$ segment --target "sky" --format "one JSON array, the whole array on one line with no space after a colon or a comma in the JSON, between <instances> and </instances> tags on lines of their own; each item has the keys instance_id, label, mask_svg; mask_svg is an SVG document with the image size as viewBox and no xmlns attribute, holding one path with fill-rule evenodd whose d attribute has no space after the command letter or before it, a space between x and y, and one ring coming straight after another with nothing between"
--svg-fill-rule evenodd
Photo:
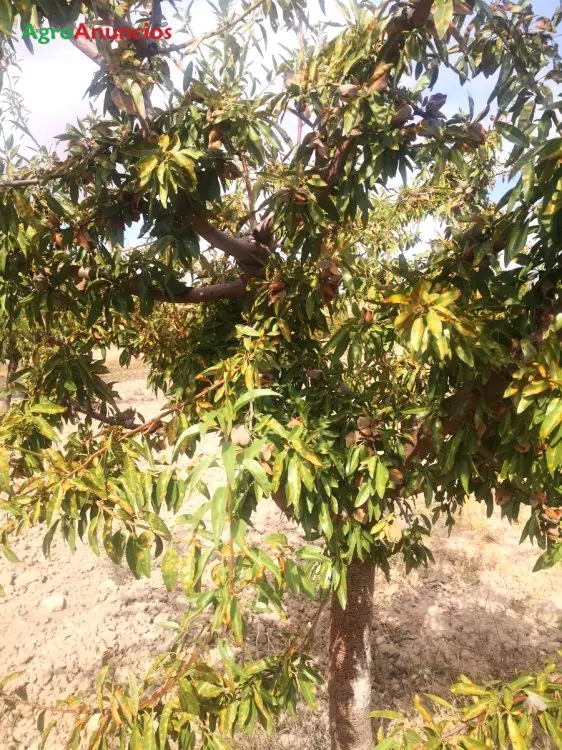
<instances>
[{"instance_id":1,"label":"sky","mask_svg":"<svg viewBox=\"0 0 562 750\"><path fill-rule=\"evenodd\" d=\"M44 45L35 44L33 56L20 40L16 46L21 71L17 87L29 112L29 125L31 131L41 144L52 145L55 135L64 132L66 123L75 121L76 116L83 116L89 112L89 100L83 95L96 69L96 65L80 52L68 41L57 40ZM446 71L441 77L439 86L449 97L445 111L454 112L459 105L467 107L467 93L471 94L475 101L476 110L480 112L493 85L493 81L481 78L474 84L461 87L454 75ZM196 34L215 28L214 15L205 0L195 0L192 9L193 27ZM295 38L293 34L283 33L268 40L267 54L277 54L278 58L282 56L281 44L290 45ZM534 0L535 13L547 15L551 14L559 4L559 0ZM337 4L332 0L326 0L326 20L338 19ZM323 18L317 0L308 5L312 21ZM172 76L178 77L182 74L173 66ZM165 13L171 10L169 3L164 3ZM177 7L184 5L184 0L178 0ZM179 24L172 22L172 29Z\"/></svg>"},{"instance_id":2,"label":"sky","mask_svg":"<svg viewBox=\"0 0 562 750\"><path fill-rule=\"evenodd\" d=\"M77 117L85 116L90 110L90 98L84 95L97 66L78 50L68 41L58 39L44 45L34 44L34 54L30 53L21 40L16 43L16 52L19 59L20 72L14 78L18 93L23 96L24 104L29 113L28 126L36 139L41 145L52 146L55 142L55 136L64 132L67 123L75 122ZM474 83L461 87L456 77L448 71L441 74L437 90L448 94L448 100L443 110L446 115L452 115L460 107L468 111L468 94L474 99L476 112L482 111L495 80L480 78ZM216 27L214 14L205 0L195 0L192 7L192 29L197 35ZM267 56L275 55L278 61L284 56L283 45L293 48L296 44L295 33L285 31L268 39ZM309 4L310 21L325 20L335 21L340 17L335 0L325 0L326 16L322 14L317 0ZM551 15L559 5L559 0L534 0L535 14ZM429 219L422 228L422 235L425 241L435 234L436 225ZM172 65L172 79L181 88L181 71ZM169 19L172 11L170 4L166 1L163 6L164 13ZM185 7L185 0L177 0L176 5L180 10ZM171 20L172 31L179 29L179 22ZM171 42L182 41L177 35ZM497 187L500 195L505 188ZM101 107L101 98L95 106Z\"/></svg>"}]
</instances>

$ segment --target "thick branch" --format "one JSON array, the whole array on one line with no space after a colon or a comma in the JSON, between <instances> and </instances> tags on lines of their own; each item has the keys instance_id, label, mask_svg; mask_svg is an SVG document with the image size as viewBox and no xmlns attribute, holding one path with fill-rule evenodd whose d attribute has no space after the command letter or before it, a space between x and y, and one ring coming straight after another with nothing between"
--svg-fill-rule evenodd
<instances>
[{"instance_id":1,"label":"thick branch","mask_svg":"<svg viewBox=\"0 0 562 750\"><path fill-rule=\"evenodd\" d=\"M256 272L266 264L270 252L265 248L257 245L252 237L237 238L212 226L203 218L199 216L191 216L190 220L195 231L212 246L220 250L229 256L235 258L247 275L251 276L260 275Z\"/></svg>"},{"instance_id":2,"label":"thick branch","mask_svg":"<svg viewBox=\"0 0 562 750\"><path fill-rule=\"evenodd\" d=\"M238 299L243 297L246 293L246 286L244 280L240 279L201 287L193 287L185 286L183 291L174 290L173 295L166 291L156 288L151 289L152 296L156 300L177 303L207 303L230 299ZM132 293L139 295L138 286L133 284Z\"/></svg>"},{"instance_id":3,"label":"thick branch","mask_svg":"<svg viewBox=\"0 0 562 750\"><path fill-rule=\"evenodd\" d=\"M149 287L149 292L154 300L179 304L190 303L205 303L214 302L225 299L237 299L243 297L246 292L246 286L243 279L236 280L199 287L191 287L176 280L166 287ZM70 276L79 281L84 280L91 281L97 278L96 269L84 267L72 266L67 269ZM138 296L145 291L141 287L140 282L133 279L124 280L124 286L131 294Z\"/></svg>"},{"instance_id":4,"label":"thick branch","mask_svg":"<svg viewBox=\"0 0 562 750\"><path fill-rule=\"evenodd\" d=\"M100 53L95 42L81 37L77 38L72 38L72 44L97 65L101 65L104 60L103 56Z\"/></svg>"}]
</instances>

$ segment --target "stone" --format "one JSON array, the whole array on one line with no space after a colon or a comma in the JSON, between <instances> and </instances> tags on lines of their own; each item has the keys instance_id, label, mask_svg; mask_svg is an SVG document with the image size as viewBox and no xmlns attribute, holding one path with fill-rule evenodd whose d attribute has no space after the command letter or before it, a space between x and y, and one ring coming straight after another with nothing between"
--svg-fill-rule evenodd
<instances>
[{"instance_id":1,"label":"stone","mask_svg":"<svg viewBox=\"0 0 562 750\"><path fill-rule=\"evenodd\" d=\"M52 613L64 610L67 606L67 602L65 596L60 594L53 594L41 600L41 606L48 612Z\"/></svg>"}]
</instances>

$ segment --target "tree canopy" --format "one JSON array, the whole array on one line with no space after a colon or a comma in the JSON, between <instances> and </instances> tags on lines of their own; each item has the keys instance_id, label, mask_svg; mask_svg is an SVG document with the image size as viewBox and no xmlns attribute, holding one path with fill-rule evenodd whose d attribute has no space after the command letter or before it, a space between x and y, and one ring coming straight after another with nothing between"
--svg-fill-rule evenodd
<instances>
[{"instance_id":1,"label":"tree canopy","mask_svg":"<svg viewBox=\"0 0 562 750\"><path fill-rule=\"evenodd\" d=\"M253 661L243 654L249 613L284 610L295 594L332 604L330 699L334 750L368 748L365 723L370 695L348 673L368 674L373 570L389 575L391 558L401 556L409 569L432 562L426 542L434 524L443 517L450 526L471 494L512 521L529 506L523 537L540 546L537 570L562 562L562 373L560 360L562 196L561 63L556 36L561 15L537 17L530 3L430 0L341 5L342 25L309 24L306 2L264 0L240 5L220 0L215 31L181 41L72 39L74 46L100 66L87 91L104 109L68 127L59 149L23 156L13 134L5 134L0 163L0 356L10 362L5 414L0 420L0 542L12 561L11 539L36 524L45 526L45 552L60 533L73 549L80 538L116 563L124 559L136 577L150 575L152 557L161 555L164 583L171 591L180 585L191 604L168 653L161 655L141 686L122 691L99 675L97 708L77 702L72 748L89 732L89 747L141 747L222 748L229 733L272 724L302 697L312 704L319 677L308 653L316 622L277 655ZM131 28L179 23L189 36L188 9L162 4L0 0L4 86L15 60L14 41L25 26L69 27L82 23ZM139 355L151 366L150 383L169 397L165 412L145 422L119 410L102 361L107 347L120 346L122 365ZM272 534L260 549L246 540L256 506L270 496L302 530L303 546L295 550L281 534ZM508 708L495 725L466 724L467 747L483 747L486 737L524 747L533 726ZM440 85L445 75L458 89L479 79L492 81L485 108L454 111ZM300 40L282 61L258 73L271 35L288 27ZM192 531L188 548L178 547L168 521L194 492L202 499L196 509L177 518ZM220 440L220 455L193 459L186 478L175 465L180 453L194 458L199 442L211 433ZM225 483L210 495L204 472L220 461ZM419 243L419 223L428 216L441 228L432 241ZM558 738L556 710L541 722L545 731ZM205 654L217 646L223 661L213 667ZM173 84L172 63L183 69L183 87ZM15 127L27 132L25 120L15 111Z\"/></svg>"}]
</instances>

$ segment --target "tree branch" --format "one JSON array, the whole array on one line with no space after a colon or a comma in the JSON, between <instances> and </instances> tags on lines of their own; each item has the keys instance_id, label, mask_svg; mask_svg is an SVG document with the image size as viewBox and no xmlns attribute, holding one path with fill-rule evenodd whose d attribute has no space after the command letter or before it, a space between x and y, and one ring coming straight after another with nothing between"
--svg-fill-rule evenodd
<instances>
[{"instance_id":1,"label":"tree branch","mask_svg":"<svg viewBox=\"0 0 562 750\"><path fill-rule=\"evenodd\" d=\"M99 51L95 42L81 37L77 38L72 38L72 44L97 65L101 65L104 60L104 58Z\"/></svg>"},{"instance_id":2,"label":"tree branch","mask_svg":"<svg viewBox=\"0 0 562 750\"><path fill-rule=\"evenodd\" d=\"M191 287L176 280L170 285L166 287L150 287L148 290L154 300L178 304L199 303L208 303L226 299L237 299L243 297L246 292L245 280L241 279L199 287ZM84 280L92 281L99 277L95 268L70 266L66 268L68 275L78 281ZM123 279L124 287L132 294L137 296L147 291L141 287L139 282L133 279Z\"/></svg>"},{"instance_id":3,"label":"tree branch","mask_svg":"<svg viewBox=\"0 0 562 750\"><path fill-rule=\"evenodd\" d=\"M83 414L100 422L108 425L125 427L129 429L140 427L140 425L135 423L134 418L135 410L131 409L113 416L109 415L105 415L98 411L93 409L89 404L85 406L73 401L71 407L73 411Z\"/></svg>"},{"instance_id":4,"label":"tree branch","mask_svg":"<svg viewBox=\"0 0 562 750\"><path fill-rule=\"evenodd\" d=\"M257 244L252 237L237 238L212 226L202 216L191 216L189 218L195 231L211 245L237 260L245 273L250 277L257 276L269 258L269 253L268 249Z\"/></svg>"},{"instance_id":5,"label":"tree branch","mask_svg":"<svg viewBox=\"0 0 562 750\"><path fill-rule=\"evenodd\" d=\"M417 0L411 11L405 16L400 16L388 25L388 37L382 51L380 62L394 65L398 60L404 35L406 33L422 27L428 22L434 0Z\"/></svg>"},{"instance_id":6,"label":"tree branch","mask_svg":"<svg viewBox=\"0 0 562 750\"><path fill-rule=\"evenodd\" d=\"M185 286L183 291L175 291L171 294L158 288L152 288L151 292L155 300L159 301L183 304L188 303L209 303L229 299L238 299L243 297L246 293L246 285L243 279L237 279L232 281L219 283L211 285L199 287L193 287ZM138 286L133 283L132 293L138 295L139 293Z\"/></svg>"},{"instance_id":7,"label":"tree branch","mask_svg":"<svg viewBox=\"0 0 562 750\"><path fill-rule=\"evenodd\" d=\"M41 184L42 182L41 178L20 178L22 179L6 180L0 181L0 189L18 188L19 187L33 186Z\"/></svg>"},{"instance_id":8,"label":"tree branch","mask_svg":"<svg viewBox=\"0 0 562 750\"><path fill-rule=\"evenodd\" d=\"M382 49L377 65L395 65L398 61L405 33L424 26L429 18L434 0L418 0L408 15L398 17L388 25L388 37ZM345 138L339 145L332 161L327 168L326 181L328 185L321 190L321 194L328 195L338 179L353 147L353 138ZM387 86L388 69L381 79L377 80L377 90L381 90ZM381 83L384 78L384 84Z\"/></svg>"}]
</instances>

